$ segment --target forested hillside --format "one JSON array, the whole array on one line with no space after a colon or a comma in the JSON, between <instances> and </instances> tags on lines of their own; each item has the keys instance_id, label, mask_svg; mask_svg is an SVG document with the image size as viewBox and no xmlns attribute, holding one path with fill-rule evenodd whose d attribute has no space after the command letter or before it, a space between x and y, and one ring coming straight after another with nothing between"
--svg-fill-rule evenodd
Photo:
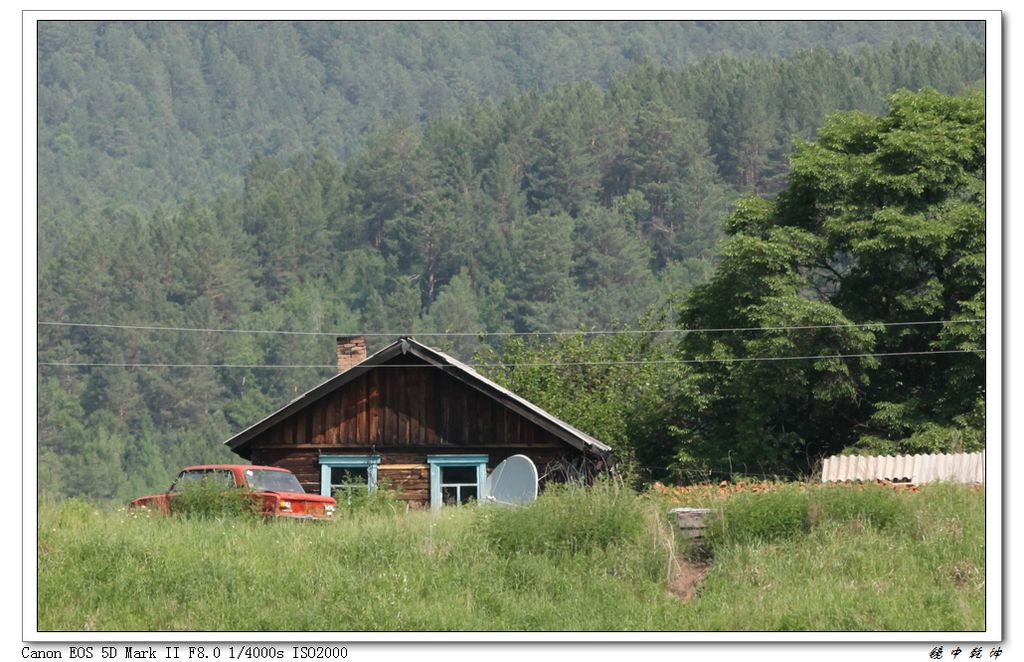
<instances>
[{"instance_id":1,"label":"forested hillside","mask_svg":"<svg viewBox=\"0 0 1024 662\"><path fill-rule=\"evenodd\" d=\"M292 22L46 21L39 23L39 179L49 194L40 198L41 221L51 233L86 216L116 221L136 215L149 216L155 204L174 206L191 197L207 202L217 193L240 190L240 175L253 154L276 155L287 161L321 148L344 161L365 141L369 129L395 119L415 123L447 113L457 113L470 100L502 100L522 91L546 91L559 84L590 80L603 87L619 73L644 60L671 69L723 54L739 58L788 57L818 44L830 50L848 52L915 40L923 44L981 41L981 23L936 21L764 22L442 22ZM941 81L920 57L899 80L914 89L927 84L942 88L963 82L963 64L945 60ZM869 69L850 73L865 80L867 94L890 74Z\"/></svg>"},{"instance_id":2,"label":"forested hillside","mask_svg":"<svg viewBox=\"0 0 1024 662\"><path fill-rule=\"evenodd\" d=\"M647 313L647 324L676 323L669 304L714 275L722 222L741 193L772 196L785 188L793 137L814 139L827 114L838 109L885 113L887 95L902 87L962 94L982 80L984 51L968 26L923 24L903 34L967 36L930 44L905 40L870 49L886 32L850 23L828 28L831 47L798 50L813 27L672 24L633 24L627 37L602 24L480 26L475 24L377 25L364 34L344 25L136 24L49 27L40 32L40 321L320 332L325 336L191 332L42 325L40 362L119 364L115 366L40 366L40 487L54 493L120 498L161 484L180 464L229 458L218 442L329 375L331 370L204 366L330 365L332 332L534 331L632 326ZM680 439L677 428L698 410L675 411L661 420L635 423L663 439ZM579 413L579 424L625 426L622 402ZM467 359L483 346L473 335L453 341L423 336ZM568 59L555 57L577 39L594 49ZM661 39L666 29L707 38ZM667 467L664 447L648 455ZM186 367L120 367L151 363ZM394 45L386 58L373 49ZM491 347L513 356L517 347ZM759 38L774 45L759 52Z\"/></svg>"}]
</instances>

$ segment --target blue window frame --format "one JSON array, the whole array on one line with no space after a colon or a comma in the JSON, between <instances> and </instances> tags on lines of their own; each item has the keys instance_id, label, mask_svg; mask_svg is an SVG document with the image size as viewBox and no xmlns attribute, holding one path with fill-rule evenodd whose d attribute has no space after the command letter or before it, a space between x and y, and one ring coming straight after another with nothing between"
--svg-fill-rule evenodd
<instances>
[{"instance_id":1,"label":"blue window frame","mask_svg":"<svg viewBox=\"0 0 1024 662\"><path fill-rule=\"evenodd\" d=\"M367 490L371 491L377 488L377 468L380 462L380 455L321 455L319 461L321 468L321 495L332 496L335 489L345 489L349 490L354 486L345 479L353 477L362 478L365 474L366 486Z\"/></svg>"},{"instance_id":2,"label":"blue window frame","mask_svg":"<svg viewBox=\"0 0 1024 662\"><path fill-rule=\"evenodd\" d=\"M454 505L480 500L486 478L487 455L429 455L426 460L430 467L431 508L436 510L445 505Z\"/></svg>"}]
</instances>

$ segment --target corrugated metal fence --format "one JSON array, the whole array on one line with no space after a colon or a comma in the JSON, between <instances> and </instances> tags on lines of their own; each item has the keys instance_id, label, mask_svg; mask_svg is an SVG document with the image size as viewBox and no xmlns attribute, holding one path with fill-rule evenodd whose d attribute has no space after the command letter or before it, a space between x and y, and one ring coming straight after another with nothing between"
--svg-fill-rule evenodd
<instances>
[{"instance_id":1,"label":"corrugated metal fence","mask_svg":"<svg viewBox=\"0 0 1024 662\"><path fill-rule=\"evenodd\" d=\"M825 459L822 471L822 482L862 481L885 480L896 482L924 483L938 481L949 481L963 483L984 483L984 452L976 453L885 456L833 456Z\"/></svg>"}]
</instances>

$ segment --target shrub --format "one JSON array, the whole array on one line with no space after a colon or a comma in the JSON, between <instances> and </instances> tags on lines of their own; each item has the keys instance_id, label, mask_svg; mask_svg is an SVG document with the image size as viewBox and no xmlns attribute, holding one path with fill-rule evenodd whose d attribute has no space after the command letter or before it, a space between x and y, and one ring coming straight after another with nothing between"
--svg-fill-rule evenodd
<instances>
[{"instance_id":1,"label":"shrub","mask_svg":"<svg viewBox=\"0 0 1024 662\"><path fill-rule=\"evenodd\" d=\"M810 523L812 527L828 524L843 524L856 520L867 526L882 529L898 526L906 514L906 508L903 500L891 488L880 485L868 484L859 489L853 489L847 486L823 486L810 493L808 506Z\"/></svg>"},{"instance_id":2,"label":"shrub","mask_svg":"<svg viewBox=\"0 0 1024 662\"><path fill-rule=\"evenodd\" d=\"M850 486L822 486L804 490L795 486L782 488L772 492L735 493L721 503L719 515L708 520L705 532L705 546L707 551L713 555L715 547L725 544L778 540L809 532L813 528L830 525L841 525L853 522L879 530L898 526L907 520L907 509L905 501L889 487L870 484L854 488Z\"/></svg>"},{"instance_id":3,"label":"shrub","mask_svg":"<svg viewBox=\"0 0 1024 662\"><path fill-rule=\"evenodd\" d=\"M189 518L205 519L239 517L254 517L260 514L259 502L249 497L247 489L233 487L227 487L220 481L203 479L190 484L170 500L170 507L172 514Z\"/></svg>"},{"instance_id":4,"label":"shrub","mask_svg":"<svg viewBox=\"0 0 1024 662\"><path fill-rule=\"evenodd\" d=\"M808 511L808 494L796 488L785 488L777 491L764 493L739 493L722 502L718 515L708 518L705 530L705 545L712 554L718 546L727 544L778 540L809 532L810 522Z\"/></svg>"},{"instance_id":5,"label":"shrub","mask_svg":"<svg viewBox=\"0 0 1024 662\"><path fill-rule=\"evenodd\" d=\"M636 540L644 531L644 519L634 491L611 482L599 482L591 487L550 485L535 503L522 507L492 507L484 515L486 537L498 551L508 554L541 554L556 555L585 553Z\"/></svg>"},{"instance_id":6,"label":"shrub","mask_svg":"<svg viewBox=\"0 0 1024 662\"><path fill-rule=\"evenodd\" d=\"M354 483L351 490L347 489L336 489L333 494L337 502L336 515L379 514L391 515L405 512L405 504L399 497L397 490L385 480L380 482L374 490L370 491L366 489L365 483Z\"/></svg>"}]
</instances>

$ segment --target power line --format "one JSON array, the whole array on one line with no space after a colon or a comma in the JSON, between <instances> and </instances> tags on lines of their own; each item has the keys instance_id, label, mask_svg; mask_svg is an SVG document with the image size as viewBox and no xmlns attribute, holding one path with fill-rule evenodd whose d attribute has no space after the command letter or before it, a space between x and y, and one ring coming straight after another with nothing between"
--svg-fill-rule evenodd
<instances>
[{"instance_id":1,"label":"power line","mask_svg":"<svg viewBox=\"0 0 1024 662\"><path fill-rule=\"evenodd\" d=\"M958 350L938 350L880 353L834 354L775 357L747 357L691 359L639 360L607 361L500 363L464 364L474 368L553 367L605 366L620 365L673 365L707 363L763 362L772 361L905 356L945 354L985 353L985 349L962 349ZM182 364L160 363L111 363L89 362L38 362L37 366L76 367L166 368L220 368L265 369L312 369L337 370L335 365L309 364ZM458 368L458 366L420 363L416 364L383 364L367 367L378 368Z\"/></svg>"},{"instance_id":2,"label":"power line","mask_svg":"<svg viewBox=\"0 0 1024 662\"><path fill-rule=\"evenodd\" d=\"M250 334L268 334L310 336L348 336L352 335L375 336L391 336L396 334L373 333L329 332L317 332L274 330L238 329L158 326L148 325L126 325L70 322L40 321L37 325L46 326L77 327L114 329L162 331L223 333Z\"/></svg>"},{"instance_id":3,"label":"power line","mask_svg":"<svg viewBox=\"0 0 1024 662\"><path fill-rule=\"evenodd\" d=\"M184 363L180 364L170 363L130 363L78 362L38 362L37 366L90 367L154 368L240 368L263 369L326 369L337 370L337 366L318 364L218 364ZM421 364L417 367L425 367L427 364ZM393 367L391 366L377 366L381 367ZM406 366L393 366L397 367L408 367Z\"/></svg>"},{"instance_id":4,"label":"power line","mask_svg":"<svg viewBox=\"0 0 1024 662\"><path fill-rule=\"evenodd\" d=\"M803 325L690 329L678 328L650 330L642 329L537 331L533 332L424 332L414 333L350 332L331 332L185 327L146 325L133 325L48 321L39 321L36 325L45 326L97 328L128 330L281 335L334 337L346 336L385 337L414 336L443 337L481 337L591 335L701 333L808 330L822 329L913 326L943 324L958 324L984 322L984 318L899 322L876 322L826 325Z\"/></svg>"}]
</instances>

